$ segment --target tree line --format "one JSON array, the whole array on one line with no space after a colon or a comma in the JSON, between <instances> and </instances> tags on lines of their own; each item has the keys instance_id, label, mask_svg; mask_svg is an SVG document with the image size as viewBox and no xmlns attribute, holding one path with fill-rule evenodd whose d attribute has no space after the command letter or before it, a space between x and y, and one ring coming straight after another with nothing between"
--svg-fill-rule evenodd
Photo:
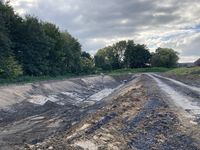
<instances>
[{"instance_id":1,"label":"tree line","mask_svg":"<svg viewBox=\"0 0 200 150\"><path fill-rule=\"evenodd\" d=\"M178 54L177 52L172 49L168 48L157 48L155 52L154 53L150 53L149 49L144 45L139 44L135 44L133 40L130 40L126 41L120 41L112 45L99 50L98 51L94 57L95 61L95 64L97 68L101 68L103 70L112 70L126 68L133 68L154 67L168 67L168 68L172 67L176 67L178 59L179 59Z\"/></svg>"},{"instance_id":2,"label":"tree line","mask_svg":"<svg viewBox=\"0 0 200 150\"><path fill-rule=\"evenodd\" d=\"M88 69L81 63L91 63L91 58L86 56L81 50L81 46L77 39L73 37L67 32L63 32L55 25L51 23L41 21L35 17L27 16L23 18L16 14L13 9L8 3L4 3L0 0L0 76L4 78L15 77L21 75L37 76L46 75L63 75L66 73L76 73L81 72L83 68Z\"/></svg>"},{"instance_id":3,"label":"tree line","mask_svg":"<svg viewBox=\"0 0 200 150\"><path fill-rule=\"evenodd\" d=\"M133 40L116 42L117 43L99 50L93 57L88 53L81 50L81 45L76 38L75 38L67 32L63 32L55 25L51 23L42 21L35 17L27 15L23 18L14 12L13 8L7 3L5 3L0 0L0 78L13 78L24 75L29 76L43 76L48 75L52 76L63 75L67 73L90 73L94 72L98 69L103 70L109 70L125 68L132 68L154 66L158 66L171 67L175 66L178 59L177 53L171 49L163 49L161 48L157 49L155 53L151 54L145 45L135 44Z\"/></svg>"}]
</instances>

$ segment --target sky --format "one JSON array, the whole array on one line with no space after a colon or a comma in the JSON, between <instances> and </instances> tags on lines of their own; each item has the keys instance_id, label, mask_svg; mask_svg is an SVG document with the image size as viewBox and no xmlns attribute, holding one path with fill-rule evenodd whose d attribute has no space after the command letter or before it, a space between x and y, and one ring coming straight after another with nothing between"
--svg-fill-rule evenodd
<instances>
[{"instance_id":1,"label":"sky","mask_svg":"<svg viewBox=\"0 0 200 150\"><path fill-rule=\"evenodd\" d=\"M78 39L82 46L82 49L94 55L98 49L105 47L121 40L126 40L130 39L135 41L135 43L144 44L149 48L152 53L156 48L161 47L173 48L175 50L179 52L180 62L191 62L200 57L200 0L10 0L10 4L14 7L16 12L22 16L29 14L35 16L44 21L51 22L59 26L61 30L65 30Z\"/></svg>"}]
</instances>

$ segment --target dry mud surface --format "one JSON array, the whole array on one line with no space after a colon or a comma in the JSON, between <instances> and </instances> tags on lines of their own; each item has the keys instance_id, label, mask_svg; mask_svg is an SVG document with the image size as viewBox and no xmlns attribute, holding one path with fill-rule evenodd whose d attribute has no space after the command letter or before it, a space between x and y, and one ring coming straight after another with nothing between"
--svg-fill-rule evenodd
<instances>
[{"instance_id":1,"label":"dry mud surface","mask_svg":"<svg viewBox=\"0 0 200 150\"><path fill-rule=\"evenodd\" d=\"M83 78L78 78L64 81L47 83L34 84L19 86L2 87L0 90L0 101L2 101L0 113L0 149L5 150L52 150L127 150L131 149L142 150L196 150L200 149L200 88L195 86L191 86L179 81L152 73L153 74L142 74L113 77L109 76L95 76Z\"/></svg>"}]
</instances>

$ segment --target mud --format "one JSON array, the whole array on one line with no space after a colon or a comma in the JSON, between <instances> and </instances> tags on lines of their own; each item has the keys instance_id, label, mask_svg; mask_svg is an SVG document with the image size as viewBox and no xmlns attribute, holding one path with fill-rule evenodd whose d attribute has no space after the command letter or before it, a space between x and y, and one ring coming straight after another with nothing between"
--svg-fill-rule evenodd
<instances>
[{"instance_id":1,"label":"mud","mask_svg":"<svg viewBox=\"0 0 200 150\"><path fill-rule=\"evenodd\" d=\"M141 75L132 81L115 93L106 99L106 105L101 106L97 111L92 113L85 117L78 123L61 135L46 140L41 143L38 143L34 145L28 145L27 148L32 150L41 149L47 149L52 146L54 150L66 149L72 150L77 149L102 150L111 149L109 150L134 149L144 150L151 149L178 149L197 150L199 146L198 144L186 127L182 125L182 123L179 118L179 114L170 108L166 100L168 99L156 84L156 82L147 75Z\"/></svg>"},{"instance_id":2,"label":"mud","mask_svg":"<svg viewBox=\"0 0 200 150\"><path fill-rule=\"evenodd\" d=\"M0 149L5 150L17 149L21 145L23 145L27 143L31 144L35 144L44 140L52 136L58 135L61 132L65 131L78 122L87 115L91 113L96 111L99 107L103 105L102 100L109 95L122 86L123 86L125 78L128 81L127 77L122 76L119 80L109 76L100 77L102 76L93 76L91 77L79 78L56 82L51 82L49 83L45 82L33 84L8 86L1 87L0 92L5 94L0 96L1 102L8 101L5 106L5 102L1 105L0 114ZM18 98L15 102L13 98L17 95ZM7 90L7 98L5 96ZM130 80L131 79L131 75L129 75ZM10 100L6 99L10 98Z\"/></svg>"},{"instance_id":3,"label":"mud","mask_svg":"<svg viewBox=\"0 0 200 150\"><path fill-rule=\"evenodd\" d=\"M147 74L136 74L138 75L117 76L113 77L107 76L102 81L102 77L90 77L73 79L61 82L44 83L32 85L31 90L24 95L28 98L13 104L8 106L1 109L0 118L0 149L5 150L44 150L48 149L59 150L116 150L127 150L131 149L146 150L153 149L198 150L200 146L200 127L198 117L192 118L194 123L190 123L191 119L186 116L188 110L185 110L176 106L174 97L171 97L165 90L161 88L154 78L174 89L178 87L181 88L177 92L183 96L190 97L189 101L196 102L199 95L197 91L185 87L168 80ZM188 95L188 89L192 94ZM36 99L31 99L36 95Z\"/></svg>"}]
</instances>

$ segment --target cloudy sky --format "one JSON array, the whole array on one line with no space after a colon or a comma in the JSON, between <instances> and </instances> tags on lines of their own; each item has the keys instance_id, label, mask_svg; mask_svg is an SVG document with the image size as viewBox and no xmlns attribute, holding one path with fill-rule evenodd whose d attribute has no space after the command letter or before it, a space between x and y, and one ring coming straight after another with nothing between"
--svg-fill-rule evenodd
<instances>
[{"instance_id":1,"label":"cloudy sky","mask_svg":"<svg viewBox=\"0 0 200 150\"><path fill-rule=\"evenodd\" d=\"M11 4L20 15L30 14L36 16L40 19L54 23L59 26L63 30L68 30L74 37L78 38L84 50L94 54L98 49L121 40L133 39L137 43L146 44L152 52L158 47L168 47L177 50L180 54L181 62L193 61L199 57L200 57L200 0L11 0Z\"/></svg>"}]
</instances>

